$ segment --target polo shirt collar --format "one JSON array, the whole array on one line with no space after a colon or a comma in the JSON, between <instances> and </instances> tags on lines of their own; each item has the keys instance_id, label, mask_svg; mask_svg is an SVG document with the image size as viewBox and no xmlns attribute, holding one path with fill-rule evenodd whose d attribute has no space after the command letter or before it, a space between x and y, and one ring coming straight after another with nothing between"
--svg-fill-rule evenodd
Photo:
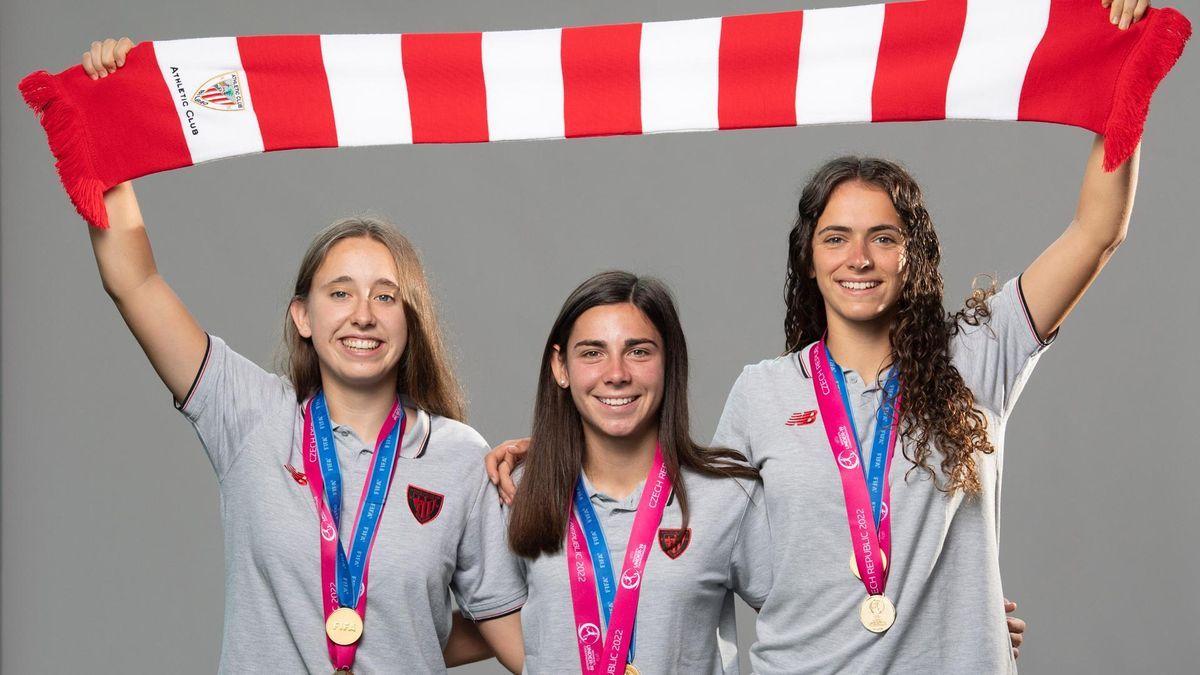
<instances>
[{"instance_id":1,"label":"polo shirt collar","mask_svg":"<svg viewBox=\"0 0 1200 675\"><path fill-rule=\"evenodd\" d=\"M417 413L414 419L410 417L407 421L404 436L401 440L401 447L398 454L401 458L414 459L421 457L425 452L430 438L431 420L429 413L417 407L414 401L405 394L400 394L401 404L407 408L415 409ZM374 454L374 438L369 443L358 437L357 433L349 426L340 424L331 419L332 428L338 440L344 439L347 443L357 444L359 449Z\"/></svg>"},{"instance_id":2,"label":"polo shirt collar","mask_svg":"<svg viewBox=\"0 0 1200 675\"><path fill-rule=\"evenodd\" d=\"M804 379L811 379L809 360L811 350L816 346L817 342L812 342L801 350L791 355L798 370ZM868 386L863 386L863 392L869 392L881 389L881 384L877 380ZM853 369L843 369L844 374L853 374L858 375ZM859 375L859 381L862 382L863 378Z\"/></svg>"},{"instance_id":3,"label":"polo shirt collar","mask_svg":"<svg viewBox=\"0 0 1200 675\"><path fill-rule=\"evenodd\" d=\"M645 480L641 481L629 495L619 500L599 491L588 479L585 472L581 471L581 477L585 491L592 503L607 510L617 510L636 511L645 485Z\"/></svg>"}]
</instances>

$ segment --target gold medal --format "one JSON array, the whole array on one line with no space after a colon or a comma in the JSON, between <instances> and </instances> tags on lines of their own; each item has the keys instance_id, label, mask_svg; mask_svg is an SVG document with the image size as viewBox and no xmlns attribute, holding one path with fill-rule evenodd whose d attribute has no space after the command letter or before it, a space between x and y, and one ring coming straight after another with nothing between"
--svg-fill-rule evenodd
<instances>
[{"instance_id":1,"label":"gold medal","mask_svg":"<svg viewBox=\"0 0 1200 675\"><path fill-rule=\"evenodd\" d=\"M860 609L860 620L866 629L875 633L882 633L886 631L894 624L896 617L896 609L892 602L885 596L881 595L869 595L862 603Z\"/></svg>"},{"instance_id":2,"label":"gold medal","mask_svg":"<svg viewBox=\"0 0 1200 675\"><path fill-rule=\"evenodd\" d=\"M359 640L363 631L363 620L353 608L341 607L330 614L326 622L326 632L330 640L339 645L345 646L353 644Z\"/></svg>"},{"instance_id":3,"label":"gold medal","mask_svg":"<svg viewBox=\"0 0 1200 675\"><path fill-rule=\"evenodd\" d=\"M625 675L640 675L640 671L631 663L627 663L625 670Z\"/></svg>"},{"instance_id":4,"label":"gold medal","mask_svg":"<svg viewBox=\"0 0 1200 675\"><path fill-rule=\"evenodd\" d=\"M857 562L853 550L850 555L849 562L850 570L855 577L861 580L861 575L858 569ZM887 558L885 552L884 554L881 549L880 553L883 570L886 570L887 566Z\"/></svg>"}]
</instances>

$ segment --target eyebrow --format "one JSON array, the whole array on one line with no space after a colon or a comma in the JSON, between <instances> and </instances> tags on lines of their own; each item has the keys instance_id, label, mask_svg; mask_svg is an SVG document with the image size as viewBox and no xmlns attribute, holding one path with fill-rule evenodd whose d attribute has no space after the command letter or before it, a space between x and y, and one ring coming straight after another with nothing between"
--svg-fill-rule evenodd
<instances>
[{"instance_id":1,"label":"eyebrow","mask_svg":"<svg viewBox=\"0 0 1200 675\"><path fill-rule=\"evenodd\" d=\"M347 275L342 275L325 283L322 287L326 287L332 285L340 283L353 282L353 278ZM375 281L374 285L379 286L384 286L397 289L398 285L390 279L381 277Z\"/></svg>"},{"instance_id":2,"label":"eyebrow","mask_svg":"<svg viewBox=\"0 0 1200 675\"><path fill-rule=\"evenodd\" d=\"M829 225L818 230L814 236L817 236L828 231L842 232L849 233L853 231L851 227L843 225ZM868 229L866 233L870 234L878 231L889 230L894 231L900 234L903 234L902 230L897 226L890 224L879 224Z\"/></svg>"},{"instance_id":3,"label":"eyebrow","mask_svg":"<svg viewBox=\"0 0 1200 675\"><path fill-rule=\"evenodd\" d=\"M586 346L604 348L608 347L607 342L600 340L581 340L575 343L575 348ZM648 343L657 346L657 344L652 338L633 338L625 340L625 347L627 348L642 344Z\"/></svg>"}]
</instances>

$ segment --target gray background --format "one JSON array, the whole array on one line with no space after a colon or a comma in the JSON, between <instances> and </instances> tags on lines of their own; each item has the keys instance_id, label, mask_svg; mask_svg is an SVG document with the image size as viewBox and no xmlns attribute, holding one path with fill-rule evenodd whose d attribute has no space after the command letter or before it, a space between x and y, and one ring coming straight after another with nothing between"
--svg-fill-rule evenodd
<instances>
[{"instance_id":1,"label":"gray background","mask_svg":"<svg viewBox=\"0 0 1200 675\"><path fill-rule=\"evenodd\" d=\"M525 433L541 342L566 292L593 271L620 266L664 277L676 291L693 352L692 396L697 437L709 439L730 385L741 367L781 351L786 234L801 181L821 160L848 150L904 160L925 187L943 244L948 304L958 304L978 271L1013 277L1062 231L1072 215L1090 134L1076 129L1033 124L939 123L841 126L550 142L293 152L238 159L146 178L136 184L161 270L205 327L262 364L273 361L290 281L311 234L339 216L368 210L394 218L422 250L471 402L471 423L493 442ZM34 69L67 67L95 37L129 35L136 39L265 33L405 32L523 28L698 17L796 8L783 1L536 2L199 2L43 0L2 5L0 57L2 272L2 662L4 672L212 672L217 664L222 614L222 557L216 484L202 450L100 286L82 221L74 214L54 174L42 131L15 92L19 77ZM1196 173L1197 48L1195 44L1161 89L1148 125L1141 181L1130 237L1076 311L1032 378L1009 428L1001 557L1007 590L1032 628L1020 665L1029 672L1186 672L1200 659L1196 575L1199 503L1191 485L1200 470L1195 434L1200 369L1193 340L1200 323L1195 263L1200 243ZM752 638L750 616L743 613L743 645ZM1195 19L1195 0L1177 1ZM494 663L463 671L496 672Z\"/></svg>"}]
</instances>

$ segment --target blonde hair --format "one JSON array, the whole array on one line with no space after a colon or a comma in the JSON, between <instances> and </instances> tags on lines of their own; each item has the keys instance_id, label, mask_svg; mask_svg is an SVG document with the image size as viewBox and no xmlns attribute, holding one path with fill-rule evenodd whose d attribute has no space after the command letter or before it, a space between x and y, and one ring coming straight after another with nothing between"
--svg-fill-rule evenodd
<instances>
[{"instance_id":1,"label":"blonde hair","mask_svg":"<svg viewBox=\"0 0 1200 675\"><path fill-rule=\"evenodd\" d=\"M461 388L453 371L441 333L431 292L418 255L410 241L391 224L375 218L363 216L346 218L333 223L316 235L303 258L295 282L292 301L307 302L315 274L334 244L346 238L369 238L386 246L394 258L399 276L398 298L403 304L408 333L406 346L400 360L397 375L397 391L410 397L418 407L429 412L460 421L465 420L465 403ZM285 312L283 338L283 368L290 378L299 401L304 401L321 387L319 360L311 340L300 335L289 313Z\"/></svg>"}]
</instances>

